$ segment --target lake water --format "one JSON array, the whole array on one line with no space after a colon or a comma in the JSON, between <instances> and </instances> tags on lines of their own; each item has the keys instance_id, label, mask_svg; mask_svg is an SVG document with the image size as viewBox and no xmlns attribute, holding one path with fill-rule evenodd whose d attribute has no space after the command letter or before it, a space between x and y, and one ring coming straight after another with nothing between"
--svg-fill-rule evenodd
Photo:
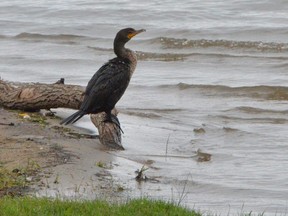
<instances>
[{"instance_id":1,"label":"lake water","mask_svg":"<svg viewBox=\"0 0 288 216\"><path fill-rule=\"evenodd\" d=\"M119 117L124 133L123 138L124 152L111 152L127 161L129 165L116 167L111 172L116 178L125 179L127 188L133 188L135 167L141 168L140 164L153 163L146 176L153 176L161 183L145 182L128 192L130 196L143 196L178 200L185 194L182 204L207 212L223 214L245 212L264 212L268 215L287 214L288 208L288 76L288 2L283 0L257 0L253 1L239 0L202 1L198 0L171 1L130 1L111 1L74 0L50 1L38 0L15 1L1 0L0 5L0 75L2 79L24 82L38 82L53 83L63 76L67 84L76 84L85 86L96 70L105 62L114 56L112 45L114 37L118 30L127 27L144 28L148 31L135 37L126 46L138 52L139 59L136 71L126 92L117 105L120 112ZM212 155L211 160L202 162L195 156L198 150ZM87 117L80 121L75 125L95 130ZM59 111L61 117L67 117L71 110Z\"/></svg>"}]
</instances>

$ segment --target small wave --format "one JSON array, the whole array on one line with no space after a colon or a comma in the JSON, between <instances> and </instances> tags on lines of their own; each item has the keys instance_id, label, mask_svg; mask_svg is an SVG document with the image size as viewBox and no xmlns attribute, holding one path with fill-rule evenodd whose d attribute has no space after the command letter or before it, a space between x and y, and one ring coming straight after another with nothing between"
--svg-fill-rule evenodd
<instances>
[{"instance_id":1,"label":"small wave","mask_svg":"<svg viewBox=\"0 0 288 216\"><path fill-rule=\"evenodd\" d=\"M90 49L92 49L97 51L108 52L113 52L113 49L111 48L106 48L98 47L86 46Z\"/></svg>"},{"instance_id":2,"label":"small wave","mask_svg":"<svg viewBox=\"0 0 288 216\"><path fill-rule=\"evenodd\" d=\"M184 110L182 109L152 109L134 108L129 108L121 110L121 113L123 113L127 115L135 116L144 118L157 119L158 119L162 117L162 114L170 114L176 112L181 112Z\"/></svg>"},{"instance_id":3,"label":"small wave","mask_svg":"<svg viewBox=\"0 0 288 216\"><path fill-rule=\"evenodd\" d=\"M42 41L48 40L65 42L74 43L79 40L82 40L87 37L83 36L66 34L61 34L49 35L45 34L31 33L24 32L14 36L14 38L22 40Z\"/></svg>"},{"instance_id":4,"label":"small wave","mask_svg":"<svg viewBox=\"0 0 288 216\"><path fill-rule=\"evenodd\" d=\"M263 58L263 57L256 56L250 55L241 55L239 54L235 55L231 54L215 53L200 53L196 52L190 53L161 53L151 52L135 51L137 56L138 60L145 61L153 60L154 61L162 61L166 62L177 61L183 61L190 57L194 57L201 56L208 57L206 56L218 58L220 57L223 58L227 57L232 58ZM98 51L105 52L109 52L109 53L113 52L113 48L105 48L88 46L88 48ZM269 59L276 59L287 60L288 58L280 57L269 57ZM264 58L267 58L266 55Z\"/></svg>"},{"instance_id":5,"label":"small wave","mask_svg":"<svg viewBox=\"0 0 288 216\"><path fill-rule=\"evenodd\" d=\"M286 43L265 42L257 41L244 41L222 40L212 40L202 39L196 40L180 39L164 37L158 37L160 38L156 38L152 39L152 42L162 44L163 48L172 49L197 48L211 48L213 47L235 49L254 49L264 51L287 51L288 49L288 44Z\"/></svg>"},{"instance_id":6,"label":"small wave","mask_svg":"<svg viewBox=\"0 0 288 216\"><path fill-rule=\"evenodd\" d=\"M195 52L191 53L157 53L147 52L137 51L136 53L139 60L147 60L164 61L168 62L173 61L183 61L191 57L200 57L207 58L205 57L220 58L263 58L262 56L248 55L239 54L233 55L234 54L212 53L199 53ZM288 60L288 58L282 57L274 57L268 56L270 57L265 56L264 58L275 59Z\"/></svg>"},{"instance_id":7,"label":"small wave","mask_svg":"<svg viewBox=\"0 0 288 216\"><path fill-rule=\"evenodd\" d=\"M131 111L125 110L127 111L122 111L123 114L134 116L145 118L154 119L162 118L160 117L162 116L154 113L148 112L143 112Z\"/></svg>"},{"instance_id":8,"label":"small wave","mask_svg":"<svg viewBox=\"0 0 288 216\"><path fill-rule=\"evenodd\" d=\"M144 111L148 111L163 112L177 112L181 111L179 112L183 111L183 109L173 108L167 108L155 109L151 109L135 108L128 108L125 110L131 110Z\"/></svg>"},{"instance_id":9,"label":"small wave","mask_svg":"<svg viewBox=\"0 0 288 216\"><path fill-rule=\"evenodd\" d=\"M168 109L170 108L153 109L137 108L128 108L122 111L121 109L121 112L147 112L162 113L169 113L180 112L184 111L184 109L174 108Z\"/></svg>"},{"instance_id":10,"label":"small wave","mask_svg":"<svg viewBox=\"0 0 288 216\"><path fill-rule=\"evenodd\" d=\"M145 61L151 61L149 60L156 61L170 62L177 61L184 61L189 58L192 57L201 57L206 58L204 57L221 58L266 58L278 60L288 60L288 57L262 56L252 55L246 54L246 55L242 53L243 54L236 53L238 54L222 53L202 53L198 52L184 53L173 53L169 52L165 53L161 52L147 52L139 51L135 50L138 60ZM92 46L86 46L90 49L102 52L113 53L113 49L111 48L96 47ZM283 67L285 66L284 64Z\"/></svg>"},{"instance_id":11,"label":"small wave","mask_svg":"<svg viewBox=\"0 0 288 216\"><path fill-rule=\"evenodd\" d=\"M219 115L217 117L227 120L234 121L234 122L239 121L243 121L247 122L248 121L257 122L273 124L284 124L288 122L288 119L282 118L262 117L258 117L260 118L255 117L251 118L247 117L231 116Z\"/></svg>"},{"instance_id":12,"label":"small wave","mask_svg":"<svg viewBox=\"0 0 288 216\"><path fill-rule=\"evenodd\" d=\"M175 88L181 91L197 90L204 94L211 95L218 95L222 96L224 95L236 97L236 96L245 97L261 98L271 100L288 100L288 87L278 86L267 86L263 85L257 86L247 86L233 87L222 85L207 85L195 84L177 83L179 84L166 85L162 85L158 86L158 88L167 89L175 89Z\"/></svg>"},{"instance_id":13,"label":"small wave","mask_svg":"<svg viewBox=\"0 0 288 216\"><path fill-rule=\"evenodd\" d=\"M4 39L8 37L4 35L0 35L0 39Z\"/></svg>"},{"instance_id":14,"label":"small wave","mask_svg":"<svg viewBox=\"0 0 288 216\"><path fill-rule=\"evenodd\" d=\"M137 52L137 56L139 60L150 60L150 59L158 61L182 61L186 59L188 57L194 55L192 54L171 53L161 53L143 52Z\"/></svg>"},{"instance_id":15,"label":"small wave","mask_svg":"<svg viewBox=\"0 0 288 216\"><path fill-rule=\"evenodd\" d=\"M186 59L186 58L196 54L190 54L172 53L155 53L149 52L135 51L138 59L139 60L145 61L146 60L165 61L169 62L170 61L182 61ZM88 46L88 48L98 51L105 52L113 52L113 50L112 48L108 48L94 47Z\"/></svg>"},{"instance_id":16,"label":"small wave","mask_svg":"<svg viewBox=\"0 0 288 216\"><path fill-rule=\"evenodd\" d=\"M223 127L223 130L228 133L237 132L241 130L229 127Z\"/></svg>"},{"instance_id":17,"label":"small wave","mask_svg":"<svg viewBox=\"0 0 288 216\"><path fill-rule=\"evenodd\" d=\"M252 107L246 106L240 106L242 107L237 107L226 111L230 112L228 111L238 111L250 114L261 114L265 113L272 114L288 114L288 110L278 110L264 109Z\"/></svg>"}]
</instances>

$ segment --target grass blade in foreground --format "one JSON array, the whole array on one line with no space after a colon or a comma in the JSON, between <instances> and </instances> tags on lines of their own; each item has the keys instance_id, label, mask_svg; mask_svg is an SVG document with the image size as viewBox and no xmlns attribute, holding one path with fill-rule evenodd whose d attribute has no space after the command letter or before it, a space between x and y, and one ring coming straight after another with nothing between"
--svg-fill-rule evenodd
<instances>
[{"instance_id":1,"label":"grass blade in foreground","mask_svg":"<svg viewBox=\"0 0 288 216\"><path fill-rule=\"evenodd\" d=\"M98 216L107 215L112 216L117 215L122 216L135 215L139 216L154 215L163 215L196 216L200 216L201 214L194 211L179 207L173 204L160 201L154 201L145 199L141 199L133 200L125 204L109 204L108 202L99 200L91 201L67 201L55 200L44 198L31 198L27 197L17 198L10 198L7 197L0 199L0 216L30 216L39 215L43 216L48 215L70 216L75 215L75 216L88 215Z\"/></svg>"}]
</instances>

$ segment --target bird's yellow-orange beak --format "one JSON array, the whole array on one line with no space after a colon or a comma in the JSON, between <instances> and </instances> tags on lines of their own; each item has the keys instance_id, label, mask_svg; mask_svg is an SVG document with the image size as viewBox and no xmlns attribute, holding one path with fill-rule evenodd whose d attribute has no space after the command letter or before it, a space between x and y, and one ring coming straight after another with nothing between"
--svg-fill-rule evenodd
<instances>
[{"instance_id":1,"label":"bird's yellow-orange beak","mask_svg":"<svg viewBox=\"0 0 288 216\"><path fill-rule=\"evenodd\" d=\"M145 29L140 29L142 30L138 30L132 33L128 34L128 36L126 36L130 39L134 37L134 36L138 34L146 31Z\"/></svg>"}]
</instances>

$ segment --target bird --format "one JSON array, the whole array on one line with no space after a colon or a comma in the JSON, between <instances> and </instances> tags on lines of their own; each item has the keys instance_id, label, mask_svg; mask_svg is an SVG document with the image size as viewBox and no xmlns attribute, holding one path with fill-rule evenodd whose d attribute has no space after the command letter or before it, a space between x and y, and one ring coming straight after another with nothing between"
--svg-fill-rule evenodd
<instances>
[{"instance_id":1,"label":"bird","mask_svg":"<svg viewBox=\"0 0 288 216\"><path fill-rule=\"evenodd\" d=\"M126 28L119 31L116 35L114 42L114 52L116 56L115 58L111 59L101 67L99 69L93 76L88 83L85 91L84 98L81 105L79 110L67 118L61 121L60 124L66 124L74 123L87 114L96 114L101 112L105 112L106 116L103 122L110 122L116 124L120 129L123 132L121 128L117 117L111 113L112 110L123 95L129 84L129 83L137 64L137 59L136 55L132 50L125 48L125 44L132 38L138 34L147 31L144 29L136 30L132 28Z\"/></svg>"}]
</instances>

